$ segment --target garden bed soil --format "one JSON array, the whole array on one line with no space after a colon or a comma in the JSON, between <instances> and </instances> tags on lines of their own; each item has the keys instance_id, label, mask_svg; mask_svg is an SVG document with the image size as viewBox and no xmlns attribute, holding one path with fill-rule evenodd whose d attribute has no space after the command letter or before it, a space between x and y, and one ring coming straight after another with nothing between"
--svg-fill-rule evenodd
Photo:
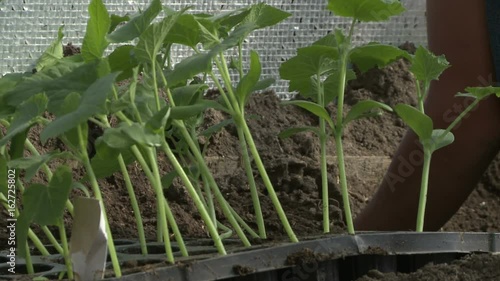
<instances>
[{"instance_id":1,"label":"garden bed soil","mask_svg":"<svg viewBox=\"0 0 500 281\"><path fill-rule=\"evenodd\" d=\"M270 91L252 95L246 111L249 126L279 198L292 227L299 237L322 234L321 195L320 191L319 144L313 133L302 133L287 139L278 139L277 134L286 128L302 126L317 126L317 118L303 110L293 106L281 106L279 98ZM369 200L380 182L390 162L391 157L407 128L394 114L386 113L379 117L355 121L345 130L344 147L353 213L357 214ZM208 142L206 153L208 163L224 195L232 206L251 226L256 228L252 204L244 170L236 167L241 162L235 126L229 125L209 139L200 139L201 143ZM446 231L500 231L500 157L496 157L469 198L453 218L442 228ZM398 103L415 104L415 86L406 61L400 60L384 68L370 70L348 84L345 103L348 108L360 100L368 98L384 102L392 106ZM122 176L116 175L99 181L114 238L136 239L137 233L132 210ZM173 185L165 192L183 237L207 238L208 234L201 219L180 180L175 180ZM156 213L154 193L139 166L130 164L129 170L144 221L147 239L156 239ZM340 194L336 175L334 145L330 142L328 146L330 206L333 233L342 233L345 229L342 216ZM257 180L268 238L278 241L287 241L286 236L277 215L261 181ZM209 109L205 115L205 122L201 129L206 128L227 118L223 113ZM42 153L61 146L57 141L51 141L42 146L38 140L40 130L35 127L30 135ZM476 264L487 258L483 256L474 256L449 267L459 270L462 264L471 261ZM172 168L161 154L159 158L161 173L167 173ZM5 241L7 233L5 225L1 225L0 240ZM82 176L83 170L75 165L79 174L75 174L75 180ZM219 210L218 216L225 223L222 214ZM70 219L66 216L66 224L70 226ZM414 279L386 279L391 280L418 280ZM491 261L500 261L496 256ZM336 111L332 106L330 112ZM0 224L6 224L4 219Z\"/></svg>"}]
</instances>

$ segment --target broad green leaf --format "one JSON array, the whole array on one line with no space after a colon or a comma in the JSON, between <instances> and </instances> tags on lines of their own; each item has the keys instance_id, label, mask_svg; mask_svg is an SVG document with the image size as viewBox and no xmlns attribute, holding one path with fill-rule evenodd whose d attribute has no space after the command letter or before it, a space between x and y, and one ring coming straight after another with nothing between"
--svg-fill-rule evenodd
<instances>
[{"instance_id":1,"label":"broad green leaf","mask_svg":"<svg viewBox=\"0 0 500 281\"><path fill-rule=\"evenodd\" d=\"M26 241L29 224L33 222L43 226L46 225L57 225L62 217L67 199L68 199L72 183L72 176L71 169L66 166L59 166L55 172L48 186L37 184L33 184L27 188L23 195L23 209L18 217L17 238L18 254L22 256L26 251Z\"/></svg>"},{"instance_id":2,"label":"broad green leaf","mask_svg":"<svg viewBox=\"0 0 500 281\"><path fill-rule=\"evenodd\" d=\"M393 46L376 43L371 43L366 45L360 46L353 49L350 54L350 58L351 62L355 64L363 72L364 72L375 67L381 68L398 59L404 57L410 59L410 57L407 52L398 48Z\"/></svg>"},{"instance_id":3,"label":"broad green leaf","mask_svg":"<svg viewBox=\"0 0 500 281\"><path fill-rule=\"evenodd\" d=\"M23 178L27 181L31 180L42 166L43 165L55 158L60 158L64 157L67 158L71 156L68 152L52 151L42 155L37 155L31 156L27 158L19 158L8 162L9 167L26 170L25 174Z\"/></svg>"},{"instance_id":4,"label":"broad green leaf","mask_svg":"<svg viewBox=\"0 0 500 281\"><path fill-rule=\"evenodd\" d=\"M224 127L230 124L234 124L234 119L230 118L228 119L226 119L210 127L199 133L200 136L209 137L218 132Z\"/></svg>"},{"instance_id":5,"label":"broad green leaf","mask_svg":"<svg viewBox=\"0 0 500 281\"><path fill-rule=\"evenodd\" d=\"M0 78L0 119L8 118L12 116L15 111L15 107L8 104L7 99L6 93L14 89L17 84L23 80L24 74L18 73L14 73L10 74L7 74Z\"/></svg>"},{"instance_id":6,"label":"broad green leaf","mask_svg":"<svg viewBox=\"0 0 500 281\"><path fill-rule=\"evenodd\" d=\"M15 113L12 121L9 128L7 130L6 134L0 141L0 146L4 145L18 134L22 133L29 129L33 125L35 124L37 117L41 116L44 112L46 108L48 102L47 97L43 94L39 94L32 97L22 104L20 106Z\"/></svg>"},{"instance_id":7,"label":"broad green leaf","mask_svg":"<svg viewBox=\"0 0 500 281\"><path fill-rule=\"evenodd\" d=\"M105 131L102 137L103 142L110 147L114 149L119 149L121 150L130 148L132 145L136 144L148 146L161 146L161 139L159 135L153 133L142 125L137 123L133 123L130 125L121 123L119 127L115 128L110 128Z\"/></svg>"},{"instance_id":8,"label":"broad green leaf","mask_svg":"<svg viewBox=\"0 0 500 281\"><path fill-rule=\"evenodd\" d=\"M317 74L322 75L332 71L336 66L335 61L338 57L338 52L337 48L320 45L314 45L302 48L299 48L297 52L297 56L293 57L281 65L279 71L282 79L291 80L304 80L307 78Z\"/></svg>"},{"instance_id":9,"label":"broad green leaf","mask_svg":"<svg viewBox=\"0 0 500 281\"><path fill-rule=\"evenodd\" d=\"M415 108L409 105L403 104L397 104L394 109L396 112L411 129L418 135L421 142L425 142L425 141L430 139L433 131L433 124L432 119Z\"/></svg>"},{"instance_id":10,"label":"broad green leaf","mask_svg":"<svg viewBox=\"0 0 500 281\"><path fill-rule=\"evenodd\" d=\"M365 117L365 116L371 112L376 111L385 110L389 112L393 111L391 107L385 104L371 100L362 100L354 105L351 109L346 116L344 120L344 125L350 122L350 121Z\"/></svg>"},{"instance_id":11,"label":"broad green leaf","mask_svg":"<svg viewBox=\"0 0 500 281\"><path fill-rule=\"evenodd\" d=\"M107 150L108 148L115 149L127 149L131 147L131 146L135 144L133 140L125 136L122 131L122 127L126 125L120 124L119 128L109 128L104 131L103 136L98 139L98 140L102 140L102 157L107 156L112 152ZM112 151L114 154L113 159L116 159L117 154L116 151ZM97 146L97 152L99 153L99 148ZM96 142L97 145L97 140Z\"/></svg>"},{"instance_id":12,"label":"broad green leaf","mask_svg":"<svg viewBox=\"0 0 500 281\"><path fill-rule=\"evenodd\" d=\"M61 137L61 138L65 139L65 143L68 147L68 148L74 152L80 152L80 142L83 141L82 145L87 148L88 136L88 122L84 122L79 125L81 132L82 136L81 140L79 134L78 127L73 128L65 132ZM77 110L81 102L81 96L77 93L71 93L67 95L62 104L61 109L60 115L62 116L68 114Z\"/></svg>"},{"instance_id":13,"label":"broad green leaf","mask_svg":"<svg viewBox=\"0 0 500 281\"><path fill-rule=\"evenodd\" d=\"M275 83L275 79L273 78L266 78L257 82L253 88L252 87L251 92L254 92L266 89L271 86L271 85Z\"/></svg>"},{"instance_id":14,"label":"broad green leaf","mask_svg":"<svg viewBox=\"0 0 500 281\"><path fill-rule=\"evenodd\" d=\"M85 35L83 41L81 52L84 59L87 62L101 59L105 50L109 43L106 38L106 36L110 28L111 20L107 10L105 6L102 2L102 0L92 0L89 5L88 10L90 17L88 21Z\"/></svg>"},{"instance_id":15,"label":"broad green leaf","mask_svg":"<svg viewBox=\"0 0 500 281\"><path fill-rule=\"evenodd\" d=\"M23 157L24 152L24 148L25 142L27 138L28 133L28 129L25 130L17 134L13 137L11 142L10 145L9 153L10 159L11 160L17 159Z\"/></svg>"},{"instance_id":16,"label":"broad green leaf","mask_svg":"<svg viewBox=\"0 0 500 281\"><path fill-rule=\"evenodd\" d=\"M179 17L186 9L165 18L160 22L151 24L139 37L139 41L135 49L135 54L138 61L151 64L153 62L155 62L156 57L160 50L163 45L164 41L170 30L172 28Z\"/></svg>"},{"instance_id":17,"label":"broad green leaf","mask_svg":"<svg viewBox=\"0 0 500 281\"><path fill-rule=\"evenodd\" d=\"M200 34L200 29L198 23L193 15L187 14L182 14L178 19L166 37L166 42L171 43L175 43L185 45L190 47L195 48L197 44L201 41Z\"/></svg>"},{"instance_id":18,"label":"broad green leaf","mask_svg":"<svg viewBox=\"0 0 500 281\"><path fill-rule=\"evenodd\" d=\"M287 105L295 105L301 107L322 119L326 121L332 129L335 127L333 122L330 116L324 107L312 102L300 100L295 100L291 101L287 101L282 103L282 104Z\"/></svg>"},{"instance_id":19,"label":"broad green leaf","mask_svg":"<svg viewBox=\"0 0 500 281\"><path fill-rule=\"evenodd\" d=\"M135 142L136 144L150 146L161 146L161 140L160 135L152 133L148 129L141 125L137 123L133 123L132 125L128 126L124 126L120 128L123 134Z\"/></svg>"},{"instance_id":20,"label":"broad green leaf","mask_svg":"<svg viewBox=\"0 0 500 281\"><path fill-rule=\"evenodd\" d=\"M13 106L17 106L34 95L44 91L49 99L49 110L53 112L57 110L67 94L74 92L82 93L98 78L97 67L95 63L82 64L74 61L69 57L61 60L54 66L44 68L42 71L24 79L13 89L6 94L6 101Z\"/></svg>"},{"instance_id":21,"label":"broad green leaf","mask_svg":"<svg viewBox=\"0 0 500 281\"><path fill-rule=\"evenodd\" d=\"M210 71L212 67L212 58L216 55L212 53L200 53L186 58L182 60L182 61L175 65L174 69L166 74L166 78L169 85L176 85L181 82L185 81L191 78L200 73Z\"/></svg>"},{"instance_id":22,"label":"broad green leaf","mask_svg":"<svg viewBox=\"0 0 500 281\"><path fill-rule=\"evenodd\" d=\"M412 63L410 70L415 76L417 80L422 81L429 82L433 80L437 80L444 70L445 70L450 66L449 63L443 55L437 57L424 47L419 46L416 51L415 55L413 56Z\"/></svg>"},{"instance_id":23,"label":"broad green leaf","mask_svg":"<svg viewBox=\"0 0 500 281\"><path fill-rule=\"evenodd\" d=\"M172 90L172 97L174 101L176 106L182 106L191 105L198 101L202 95L204 91L208 89L208 86L205 84L192 84L190 85L178 87Z\"/></svg>"},{"instance_id":24,"label":"broad green leaf","mask_svg":"<svg viewBox=\"0 0 500 281\"><path fill-rule=\"evenodd\" d=\"M118 76L116 80L119 81L132 77L132 69L138 65L138 63L135 59L133 55L134 46L130 45L125 45L117 48L108 56L108 60L110 68L111 68L111 72L117 72L121 71L120 75Z\"/></svg>"},{"instance_id":25,"label":"broad green leaf","mask_svg":"<svg viewBox=\"0 0 500 281\"><path fill-rule=\"evenodd\" d=\"M249 13L243 22L244 23L251 22L256 24L259 29L275 25L292 15L279 9L278 9L264 3L259 3L251 6Z\"/></svg>"},{"instance_id":26,"label":"broad green leaf","mask_svg":"<svg viewBox=\"0 0 500 281\"><path fill-rule=\"evenodd\" d=\"M192 105L186 106L178 106L171 108L170 117L174 120L185 120L190 118L196 116L204 111L209 108L214 108L220 110L225 110L225 108L216 101L208 100L202 100L197 103Z\"/></svg>"},{"instance_id":27,"label":"broad green leaf","mask_svg":"<svg viewBox=\"0 0 500 281\"><path fill-rule=\"evenodd\" d=\"M39 59L38 59L35 67L37 71L41 71L44 67L52 66L53 65L59 60L63 58L63 49L62 40L64 36L62 32L64 26L61 26L58 31L58 35L57 39L53 42L51 44L44 52Z\"/></svg>"},{"instance_id":28,"label":"broad green leaf","mask_svg":"<svg viewBox=\"0 0 500 281\"><path fill-rule=\"evenodd\" d=\"M312 127L297 127L293 128L290 128L286 129L279 133L279 138L285 139L283 138L288 138L296 134L304 132L313 132L317 135L319 136L320 134L320 130L319 132L318 128Z\"/></svg>"},{"instance_id":29,"label":"broad green leaf","mask_svg":"<svg viewBox=\"0 0 500 281\"><path fill-rule=\"evenodd\" d=\"M2 179L2 181L0 183L0 193L3 194L7 197L8 191L8 185L7 181L8 177L8 169L6 156L0 153L0 179Z\"/></svg>"},{"instance_id":30,"label":"broad green leaf","mask_svg":"<svg viewBox=\"0 0 500 281\"><path fill-rule=\"evenodd\" d=\"M338 97L339 91L339 82L341 82L339 78L340 74L340 70L336 69L323 81L324 97L324 106L328 105L329 103L333 101ZM345 82L346 83L351 80L356 79L356 75L354 71L351 69L346 69L346 73Z\"/></svg>"},{"instance_id":31,"label":"broad green leaf","mask_svg":"<svg viewBox=\"0 0 500 281\"><path fill-rule=\"evenodd\" d=\"M242 106L246 104L251 93L253 88L255 87L259 80L261 73L261 64L258 53L252 50L250 54L250 67L247 74L244 75L238 84L236 90L236 94L238 98L240 103Z\"/></svg>"},{"instance_id":32,"label":"broad green leaf","mask_svg":"<svg viewBox=\"0 0 500 281\"><path fill-rule=\"evenodd\" d=\"M481 100L491 95L500 95L500 87L497 87L490 86L486 87L468 87L465 89L466 93L460 93L455 96L459 97L470 97L472 98Z\"/></svg>"},{"instance_id":33,"label":"broad green leaf","mask_svg":"<svg viewBox=\"0 0 500 281\"><path fill-rule=\"evenodd\" d=\"M162 9L162 5L160 0L153 0L148 8L143 12L135 16L130 20L126 24L115 31L108 35L108 40L113 43L119 43L126 42L138 37L147 29L151 22L155 19Z\"/></svg>"},{"instance_id":34,"label":"broad green leaf","mask_svg":"<svg viewBox=\"0 0 500 281\"><path fill-rule=\"evenodd\" d=\"M289 85L289 92L292 92L297 91L302 97L311 99L315 102L318 102L318 91L317 80L315 76L310 76L312 77L308 77L301 79L296 79L290 80Z\"/></svg>"},{"instance_id":35,"label":"broad green leaf","mask_svg":"<svg viewBox=\"0 0 500 281\"><path fill-rule=\"evenodd\" d=\"M445 135L446 130L438 129L434 129L432 133L432 136L428 143L424 143L424 147L428 147L430 149L431 153L439 149L449 145L453 143L454 141L454 137L453 133L449 132L448 131Z\"/></svg>"},{"instance_id":36,"label":"broad green leaf","mask_svg":"<svg viewBox=\"0 0 500 281\"><path fill-rule=\"evenodd\" d=\"M338 16L348 17L356 19L360 21L369 22L374 22L385 21L391 17L400 14L406 10L404 8L399 0L348 0L350 1L342 0L328 0L328 9Z\"/></svg>"},{"instance_id":37,"label":"broad green leaf","mask_svg":"<svg viewBox=\"0 0 500 281\"><path fill-rule=\"evenodd\" d=\"M146 129L154 133L155 134L159 134L163 131L164 131L168 119L170 115L170 110L172 109L168 106L165 106L148 120L145 125Z\"/></svg>"},{"instance_id":38,"label":"broad green leaf","mask_svg":"<svg viewBox=\"0 0 500 281\"><path fill-rule=\"evenodd\" d=\"M330 47L336 47L338 46L335 34L331 33L328 33L328 34L314 42L313 43L312 45L318 45Z\"/></svg>"},{"instance_id":39,"label":"broad green leaf","mask_svg":"<svg viewBox=\"0 0 500 281\"><path fill-rule=\"evenodd\" d=\"M115 172L120 170L120 166L118 160L118 156L121 155L126 165L131 163L134 161L134 157L129 149L125 149L121 150L114 149L107 145L105 141L103 135L96 140L95 145L96 153L92 159L91 158L91 163L94 173L97 178L102 178L110 176ZM134 143L130 140L129 145L125 147L129 147ZM107 131L106 129L105 135Z\"/></svg>"},{"instance_id":40,"label":"broad green leaf","mask_svg":"<svg viewBox=\"0 0 500 281\"><path fill-rule=\"evenodd\" d=\"M93 83L82 95L81 103L75 111L60 117L55 120L48 125L41 134L41 140L44 142L51 137L55 137L73 128L86 121L87 119L95 114L102 112L107 96L111 91L114 81L119 73L111 73Z\"/></svg>"},{"instance_id":41,"label":"broad green leaf","mask_svg":"<svg viewBox=\"0 0 500 281\"><path fill-rule=\"evenodd\" d=\"M124 22L126 22L130 20L130 18L128 15L122 16L111 14L110 16L111 24L110 22L110 27L108 33L108 39L111 43L112 42L109 37L109 33L111 33L115 30L117 26Z\"/></svg>"},{"instance_id":42,"label":"broad green leaf","mask_svg":"<svg viewBox=\"0 0 500 281\"><path fill-rule=\"evenodd\" d=\"M161 178L161 182L163 189L168 189L172 184L174 180L178 175L178 173L174 170L165 175Z\"/></svg>"}]
</instances>

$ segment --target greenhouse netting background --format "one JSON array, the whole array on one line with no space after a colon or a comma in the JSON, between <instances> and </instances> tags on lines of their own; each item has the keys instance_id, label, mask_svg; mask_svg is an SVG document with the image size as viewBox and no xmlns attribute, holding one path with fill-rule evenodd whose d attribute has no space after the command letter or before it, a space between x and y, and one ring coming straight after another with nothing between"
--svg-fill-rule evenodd
<instances>
[{"instance_id":1,"label":"greenhouse netting background","mask_svg":"<svg viewBox=\"0 0 500 281\"><path fill-rule=\"evenodd\" d=\"M65 42L79 46L84 36L87 18L87 6L90 0L83 1L77 0L70 1L56 0L0 0L0 74L29 71L33 66L36 60L55 38L59 27L64 24ZM288 87L286 81L280 81L278 70L281 63L295 54L298 47L302 47L325 35L334 28L343 28L349 23L338 17L332 16L326 9L327 0L271 0L264 2L293 14L289 19L274 27L254 32L248 39L246 50L257 50L261 56L264 78L271 77L278 79L273 89L282 97L286 97ZM407 12L385 23L363 23L355 34L355 43L365 43L373 41L398 45L407 42L426 45L425 0L402 0ZM192 1L180 0L169 0L162 3L176 10L189 6L193 6L192 12L203 12L214 13L241 8L249 4L257 3L263 1L244 1L240 0L224 1L197 0ZM145 9L150 0L103 0L110 14L132 14ZM178 59L190 55L189 50L177 49L175 53Z\"/></svg>"}]
</instances>

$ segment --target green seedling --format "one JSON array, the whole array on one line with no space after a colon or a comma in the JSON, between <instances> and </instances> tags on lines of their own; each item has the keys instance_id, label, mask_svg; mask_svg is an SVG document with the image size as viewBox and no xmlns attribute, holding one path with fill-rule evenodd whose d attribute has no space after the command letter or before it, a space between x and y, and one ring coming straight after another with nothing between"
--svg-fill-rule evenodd
<instances>
[{"instance_id":1,"label":"green seedling","mask_svg":"<svg viewBox=\"0 0 500 281\"><path fill-rule=\"evenodd\" d=\"M374 67L382 67L399 58L408 56L404 51L392 46L375 43L371 43L357 47L353 45L353 35L360 22L369 22L384 21L404 11L399 1L393 0L386 1L378 0L368 2L363 0L348 1L342 0L329 0L328 9L338 16L346 17L352 19L350 27L345 30L336 30L307 47L299 48L296 56L283 63L279 70L282 78L290 81L290 91L297 91L304 97L312 101L296 100L283 102L301 107L315 115L319 118L319 128L311 127L291 128L282 132L280 137L288 137L294 134L310 130L319 136L321 150L320 155L320 163L322 179L323 223L323 232L330 233L329 202L327 172L327 139L332 136L335 141L342 197L348 232L354 234L346 176L342 137L344 129L350 122L360 118L379 116L384 111L393 111L389 106L373 100L363 100L354 105L348 113L344 115L344 93L347 82L355 77L355 72L348 66L354 63L362 73ZM332 102L336 103L336 113L333 119L325 108Z\"/></svg>"},{"instance_id":2,"label":"green seedling","mask_svg":"<svg viewBox=\"0 0 500 281\"><path fill-rule=\"evenodd\" d=\"M414 55L410 59L412 65L410 69L416 80L417 90L418 108L403 104L396 105L394 109L407 125L415 132L418 137L423 149L424 155L422 175L416 226L416 231L422 232L424 228L424 221L428 188L429 174L432 155L435 151L451 144L454 142L453 128L458 124L478 105L480 101L489 96L495 94L498 96L500 92L500 88L494 87L470 87L465 89L466 93L457 94L457 97L464 97L473 99L473 102L445 129L435 129L431 118L425 114L424 107L424 101L428 94L431 81L437 80L444 70L448 68L449 64L443 56L435 56L425 48L419 47Z\"/></svg>"}]
</instances>

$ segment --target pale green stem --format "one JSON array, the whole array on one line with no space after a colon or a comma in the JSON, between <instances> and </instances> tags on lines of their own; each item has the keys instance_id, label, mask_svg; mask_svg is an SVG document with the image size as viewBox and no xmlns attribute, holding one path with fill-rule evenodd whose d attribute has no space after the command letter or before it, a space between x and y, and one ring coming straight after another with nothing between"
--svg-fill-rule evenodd
<instances>
[{"instance_id":1,"label":"pale green stem","mask_svg":"<svg viewBox=\"0 0 500 281\"><path fill-rule=\"evenodd\" d=\"M432 152L428 149L424 149L424 160L422 173L422 177L420 195L418 209L417 219L416 232L423 232L424 223L426 206L428 187L428 183L430 167Z\"/></svg>"},{"instance_id":2,"label":"pale green stem","mask_svg":"<svg viewBox=\"0 0 500 281\"><path fill-rule=\"evenodd\" d=\"M107 241L108 248L112 263L114 272L116 277L121 277L121 270L114 244L114 242L105 209L104 203L100 189L87 153L87 149L84 143L83 139L83 135L82 130L80 125L77 128L78 135L81 154L81 158L84 166L87 171L88 177L90 181L94 194L96 198L100 203L104 220L108 240Z\"/></svg>"},{"instance_id":3,"label":"pale green stem","mask_svg":"<svg viewBox=\"0 0 500 281\"><path fill-rule=\"evenodd\" d=\"M63 219L61 218L59 221L58 226L60 234L62 247L63 247L63 256L64 258L67 271L68 279L73 280L74 278L72 264L71 258L70 256L68 244L66 232Z\"/></svg>"}]
</instances>

